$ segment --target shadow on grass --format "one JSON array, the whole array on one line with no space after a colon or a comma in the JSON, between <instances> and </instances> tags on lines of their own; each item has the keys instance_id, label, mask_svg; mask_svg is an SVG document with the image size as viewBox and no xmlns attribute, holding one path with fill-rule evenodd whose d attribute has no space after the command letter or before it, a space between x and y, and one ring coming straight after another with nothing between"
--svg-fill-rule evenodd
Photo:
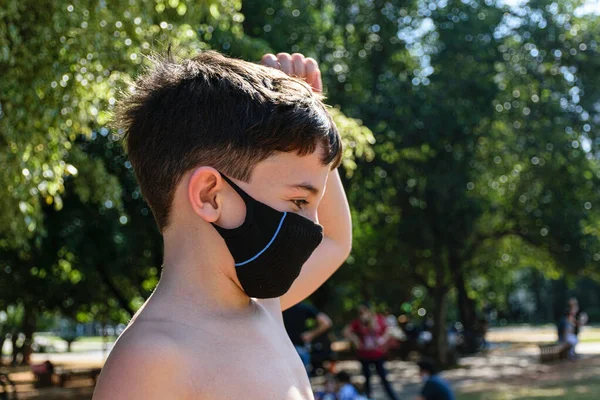
<instances>
[{"instance_id":1,"label":"shadow on grass","mask_svg":"<svg viewBox=\"0 0 600 400\"><path fill-rule=\"evenodd\" d=\"M543 386L535 386L529 387L506 385L502 387L497 387L490 391L469 393L459 393L456 399L463 400L556 400L560 399L577 400L598 400L600 391L600 381L596 379L573 382L564 382L563 384Z\"/></svg>"}]
</instances>

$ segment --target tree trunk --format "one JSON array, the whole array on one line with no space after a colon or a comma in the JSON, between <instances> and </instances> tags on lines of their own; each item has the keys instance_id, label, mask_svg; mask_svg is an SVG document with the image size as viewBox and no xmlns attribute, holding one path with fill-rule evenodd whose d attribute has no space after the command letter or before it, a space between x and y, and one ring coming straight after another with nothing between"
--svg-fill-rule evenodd
<instances>
[{"instance_id":1,"label":"tree trunk","mask_svg":"<svg viewBox=\"0 0 600 400\"><path fill-rule=\"evenodd\" d=\"M17 362L18 354L20 353L21 349L22 348L17 347L17 342L19 334L15 329L14 334L11 335L12 351L12 364L16 366Z\"/></svg>"},{"instance_id":2,"label":"tree trunk","mask_svg":"<svg viewBox=\"0 0 600 400\"><path fill-rule=\"evenodd\" d=\"M240 11L245 17L242 23L243 30L246 36L255 38L258 37L255 31L256 25L256 20L255 22L256 14L256 9L260 10L262 8L260 4L256 4L256 1L242 1L242 7ZM255 12L248 12L253 10Z\"/></svg>"},{"instance_id":3,"label":"tree trunk","mask_svg":"<svg viewBox=\"0 0 600 400\"><path fill-rule=\"evenodd\" d=\"M6 337L5 335L1 335L0 338L0 366L4 365L3 362L2 354L2 350Z\"/></svg>"},{"instance_id":4,"label":"tree trunk","mask_svg":"<svg viewBox=\"0 0 600 400\"><path fill-rule=\"evenodd\" d=\"M564 275L558 280L553 280L552 284L553 306L554 316L553 315L555 321L559 320L562 316L566 308L568 299L568 286Z\"/></svg>"},{"instance_id":5,"label":"tree trunk","mask_svg":"<svg viewBox=\"0 0 600 400\"><path fill-rule=\"evenodd\" d=\"M434 296L435 304L435 310L433 332L434 356L436 361L441 368L445 367L449 365L449 349L448 347L446 323L447 317L447 304L446 300L447 296L447 290L444 288L436 288Z\"/></svg>"},{"instance_id":6,"label":"tree trunk","mask_svg":"<svg viewBox=\"0 0 600 400\"><path fill-rule=\"evenodd\" d=\"M477 326L477 320L476 305L474 300L470 298L467 291L466 284L462 270L459 266L454 272L454 281L457 292L457 300L459 312L459 316L465 330L474 331Z\"/></svg>"},{"instance_id":7,"label":"tree trunk","mask_svg":"<svg viewBox=\"0 0 600 400\"><path fill-rule=\"evenodd\" d=\"M544 287L544 278L541 272L535 269L531 269L532 279L532 283L530 289L533 293L535 301L535 305L534 318L533 322L537 324L544 323L547 319L547 308L544 307L543 295Z\"/></svg>"},{"instance_id":8,"label":"tree trunk","mask_svg":"<svg viewBox=\"0 0 600 400\"><path fill-rule=\"evenodd\" d=\"M32 308L25 305L23 323L23 327L22 329L25 336L25 340L22 347L23 360L23 364L30 364L30 360L32 352L33 335L35 331L36 319L36 310Z\"/></svg>"}]
</instances>

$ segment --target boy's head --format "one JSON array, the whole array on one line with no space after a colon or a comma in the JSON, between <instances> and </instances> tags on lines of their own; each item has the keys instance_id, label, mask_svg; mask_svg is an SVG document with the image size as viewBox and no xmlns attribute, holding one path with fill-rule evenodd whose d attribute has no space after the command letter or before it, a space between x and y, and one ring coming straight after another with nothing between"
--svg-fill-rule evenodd
<instances>
[{"instance_id":1,"label":"boy's head","mask_svg":"<svg viewBox=\"0 0 600 400\"><path fill-rule=\"evenodd\" d=\"M419 368L419 374L421 378L421 379L425 380L434 375L438 373L435 362L429 359L424 359L420 361L417 364Z\"/></svg>"},{"instance_id":2,"label":"boy's head","mask_svg":"<svg viewBox=\"0 0 600 400\"><path fill-rule=\"evenodd\" d=\"M121 101L116 114L116 124L125 135L127 150L143 195L152 210L161 233L176 225L196 224L201 220L227 228L233 228L243 222L244 214L243 202L222 178L221 173L237 181L238 185L251 196L277 210L295 212L316 221L316 209L323 193L328 172L339 164L341 157L341 143L338 131L320 99L307 84L280 71L251 63L226 57L215 52L202 52L194 58L177 62L170 57L156 61L154 67L137 79L133 92Z\"/></svg>"},{"instance_id":3,"label":"boy's head","mask_svg":"<svg viewBox=\"0 0 600 400\"><path fill-rule=\"evenodd\" d=\"M326 392L335 392L337 388L337 381L335 376L328 373L325 377L324 388Z\"/></svg>"},{"instance_id":4,"label":"boy's head","mask_svg":"<svg viewBox=\"0 0 600 400\"><path fill-rule=\"evenodd\" d=\"M336 381L341 385L351 383L351 378L349 374L345 371L341 371L336 374Z\"/></svg>"}]
</instances>

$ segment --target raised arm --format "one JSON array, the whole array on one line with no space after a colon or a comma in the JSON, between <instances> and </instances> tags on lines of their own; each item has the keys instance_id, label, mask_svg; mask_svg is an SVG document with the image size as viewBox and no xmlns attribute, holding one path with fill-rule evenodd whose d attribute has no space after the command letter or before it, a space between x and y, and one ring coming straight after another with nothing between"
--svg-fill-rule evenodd
<instances>
[{"instance_id":1,"label":"raised arm","mask_svg":"<svg viewBox=\"0 0 600 400\"><path fill-rule=\"evenodd\" d=\"M336 169L329 174L324 195L318 209L318 215L319 223L324 227L324 239L320 245L305 264L300 275L286 294L281 297L281 309L285 310L303 300L311 294L327 280L341 265L349 255L352 243L352 230L350 213L346 196L338 173ZM261 58L264 65L279 69L286 73L304 79L317 92L322 92L322 83L320 71L317 62L311 58L306 58L300 54L280 53L276 56L270 53Z\"/></svg>"},{"instance_id":2,"label":"raised arm","mask_svg":"<svg viewBox=\"0 0 600 400\"><path fill-rule=\"evenodd\" d=\"M334 170L329 175L326 190L318 209L318 218L324 229L324 239L304 265L300 274L288 292L281 297L281 303L282 311L305 299L324 283L341 265L349 255L352 243L351 222L349 207L338 172Z\"/></svg>"}]
</instances>

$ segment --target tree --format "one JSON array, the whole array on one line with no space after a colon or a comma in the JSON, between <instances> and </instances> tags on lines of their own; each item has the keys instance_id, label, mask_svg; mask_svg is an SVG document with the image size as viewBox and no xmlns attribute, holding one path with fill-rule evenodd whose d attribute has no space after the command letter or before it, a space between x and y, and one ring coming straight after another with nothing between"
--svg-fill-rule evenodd
<instances>
[{"instance_id":1,"label":"tree","mask_svg":"<svg viewBox=\"0 0 600 400\"><path fill-rule=\"evenodd\" d=\"M112 132L104 126L120 89L125 89L154 46L160 53L171 43L176 56L185 56L207 48L229 49L257 61L268 48L264 43L243 36L239 1L157 1L110 5L81 1L63 5L53 3L9 2L0 19L0 68L3 78L0 84L0 144L11 150L0 155L5 171L2 179L9 179L0 193L0 221L12 221L0 227L0 281L2 309L18 303L27 316L20 328L30 342L39 314L57 312L84 322L102 316L117 322L127 321L150 294L158 280L162 261L162 242L148 207L143 200L120 141L119 132ZM359 122L347 117L338 109L332 107L331 112L347 144L343 163L349 176L357 159L373 157L370 149L373 139L371 132Z\"/></svg>"},{"instance_id":2,"label":"tree","mask_svg":"<svg viewBox=\"0 0 600 400\"><path fill-rule=\"evenodd\" d=\"M333 68L324 69L330 100L371 127L377 140L375 162L358 166L349 186L355 224L355 248L346 268L336 276L350 292L366 297L402 286L423 285L435 301L436 337L439 361L444 361L447 296L455 288L460 318L468 329L474 329L477 314L470 287L473 278L488 275L502 280L502 269L533 265L545 271L558 269L573 272L594 270L598 240L592 203L597 189L597 165L593 157L593 109L598 100L593 58L597 61L597 36L591 16L572 17L578 2L530 2L525 8L515 9L480 1L446 3L383 1L286 2L282 8L273 1L245 3L245 32L272 44L275 49L312 49L318 57L331 61Z\"/></svg>"},{"instance_id":3,"label":"tree","mask_svg":"<svg viewBox=\"0 0 600 400\"><path fill-rule=\"evenodd\" d=\"M3 5L0 20L0 163L4 169L0 186L0 228L3 236L13 242L13 246L22 245L44 227L41 223L43 203L50 202L60 209L64 190L64 178L74 173L79 167L66 161L76 139L81 134L90 135L108 122L111 108L129 78L139 71L145 56L153 49L163 50L167 42L192 52L208 48L206 41L222 32L227 35L240 36L240 0L163 1L103 2L76 0L71 2L6 0Z\"/></svg>"},{"instance_id":4,"label":"tree","mask_svg":"<svg viewBox=\"0 0 600 400\"><path fill-rule=\"evenodd\" d=\"M155 285L161 261L160 240L114 133L103 128L117 93L140 68L144 54L169 42L180 52L210 48L255 61L266 51L301 51L320 60L331 111L346 140L345 178L354 222L354 250L345 267L315 296L324 303L335 294L341 314L365 297L398 305L413 296L415 287L426 288L434 317L438 359L446 362L445 330L452 298L456 298L459 317L468 330L476 324L478 303L503 297L511 290L510 272L531 266L546 274L581 274L597 278L600 258L597 220L598 171L596 130L600 119L598 73L600 32L593 16L575 12L581 2L536 0L516 9L486 1L413 2L390 0L147 1L107 6L81 1L65 6L11 0L0 18L0 71L5 78L0 83L0 162L6 171L0 188L3 266L11 266L0 281L13 304L26 304L16 289L38 287L42 265L58 292L70 294L75 306L60 306L61 298L46 301L83 318L105 312L122 321L139 306ZM68 290L84 290L93 282L102 282L101 296L86 301ZM18 277L16 285L7 285L7 279ZM79 273L77 285L69 280Z\"/></svg>"}]
</instances>

